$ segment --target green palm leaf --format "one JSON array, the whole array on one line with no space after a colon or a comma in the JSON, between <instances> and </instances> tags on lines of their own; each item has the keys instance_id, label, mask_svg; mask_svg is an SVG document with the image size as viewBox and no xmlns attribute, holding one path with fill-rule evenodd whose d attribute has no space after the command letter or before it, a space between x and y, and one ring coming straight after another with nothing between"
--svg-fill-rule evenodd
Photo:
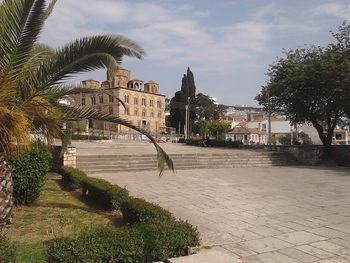
<instances>
[{"instance_id":1,"label":"green palm leaf","mask_svg":"<svg viewBox=\"0 0 350 263\"><path fill-rule=\"evenodd\" d=\"M62 119L67 122L72 121L77 121L85 119L90 119L106 121L114 123L123 125L141 133L145 135L154 145L156 149L157 153L158 164L158 168L160 172L160 176L162 174L165 168L165 163L169 169L174 170L173 162L166 152L160 147L152 136L146 131L135 126L128 121L108 113L104 113L94 109L90 107L75 106L71 106L61 105L63 114Z\"/></svg>"}]
</instances>

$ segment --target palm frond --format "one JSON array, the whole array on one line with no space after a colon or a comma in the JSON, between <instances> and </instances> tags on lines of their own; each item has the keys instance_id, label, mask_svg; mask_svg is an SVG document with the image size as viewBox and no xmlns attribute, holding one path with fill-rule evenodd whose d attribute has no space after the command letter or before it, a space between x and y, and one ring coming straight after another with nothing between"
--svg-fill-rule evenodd
<instances>
[{"instance_id":1,"label":"palm frond","mask_svg":"<svg viewBox=\"0 0 350 263\"><path fill-rule=\"evenodd\" d=\"M1 7L3 13L7 15L4 21L6 27L6 23L9 23L4 33L9 35L7 36L0 35L3 39L0 43L1 52L4 56L0 60L2 64L4 72L8 72L15 78L20 73L23 66L30 56L33 48L43 27L45 19L45 11L46 9L45 0L15 0L13 1L5 1ZM15 12L9 15L8 12Z\"/></svg>"},{"instance_id":2,"label":"palm frond","mask_svg":"<svg viewBox=\"0 0 350 263\"><path fill-rule=\"evenodd\" d=\"M70 106L62 105L62 109L63 113L62 119L68 121L75 121L85 119L91 119L105 121L109 122L123 125L143 134L153 143L155 147L157 152L158 168L160 172L161 176L166 166L171 170L174 170L173 162L166 152L159 146L154 138L146 131L135 126L128 121L112 115L108 113L104 113L94 109L90 107L84 107L76 105Z\"/></svg>"},{"instance_id":3,"label":"palm frond","mask_svg":"<svg viewBox=\"0 0 350 263\"><path fill-rule=\"evenodd\" d=\"M58 84L77 73L90 71L102 68L105 68L115 70L120 62L121 63L123 56L129 56L141 59L143 57L144 53L143 49L136 43L124 37L115 35L98 35L100 36L85 37L72 42L69 44L57 50L55 56L46 61L43 62L38 71L39 78L43 80L42 86L54 85Z\"/></svg>"},{"instance_id":4,"label":"palm frond","mask_svg":"<svg viewBox=\"0 0 350 263\"><path fill-rule=\"evenodd\" d=\"M49 4L45 12L45 18L47 19L51 14L57 2L57 0L52 0Z\"/></svg>"}]
</instances>

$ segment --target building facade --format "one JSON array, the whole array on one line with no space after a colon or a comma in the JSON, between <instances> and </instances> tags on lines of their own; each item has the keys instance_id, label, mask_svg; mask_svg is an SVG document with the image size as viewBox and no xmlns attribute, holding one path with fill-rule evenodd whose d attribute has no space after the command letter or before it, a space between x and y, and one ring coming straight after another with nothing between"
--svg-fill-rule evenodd
<instances>
[{"instance_id":1,"label":"building facade","mask_svg":"<svg viewBox=\"0 0 350 263\"><path fill-rule=\"evenodd\" d=\"M79 94L75 95L75 101L84 106L92 106L100 111L112 114L121 118L127 120L137 127L144 129L152 133L160 133L165 126L165 96L159 93L159 84L154 81L149 81L145 83L143 80L133 79L130 78L130 71L121 67L113 74L107 73L107 80L100 83L96 80L90 79L82 81L83 87L97 89L98 91L91 93ZM133 131L127 127L106 122L94 120L89 120L89 128L93 129L123 133L133 133ZM126 107L125 108L119 100L123 101Z\"/></svg>"}]
</instances>

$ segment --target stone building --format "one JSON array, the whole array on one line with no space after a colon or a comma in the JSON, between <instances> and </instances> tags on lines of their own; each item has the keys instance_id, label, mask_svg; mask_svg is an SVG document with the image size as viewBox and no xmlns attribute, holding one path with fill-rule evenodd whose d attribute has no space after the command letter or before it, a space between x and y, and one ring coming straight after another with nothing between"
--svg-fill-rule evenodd
<instances>
[{"instance_id":1,"label":"stone building","mask_svg":"<svg viewBox=\"0 0 350 263\"><path fill-rule=\"evenodd\" d=\"M146 83L142 80L134 79L130 79L130 71L121 67L111 76L107 71L107 80L100 84L97 80L90 79L82 81L83 87L98 89L99 91L89 94L77 94L74 99L82 105L93 106L97 109L112 114L129 121L136 126L147 130L152 133L160 133L165 126L165 96L159 93L159 84L152 80ZM89 128L107 131L112 131L122 133L133 133L133 131L127 127L106 122L101 121L89 120ZM117 97L125 103L126 108L119 102Z\"/></svg>"}]
</instances>

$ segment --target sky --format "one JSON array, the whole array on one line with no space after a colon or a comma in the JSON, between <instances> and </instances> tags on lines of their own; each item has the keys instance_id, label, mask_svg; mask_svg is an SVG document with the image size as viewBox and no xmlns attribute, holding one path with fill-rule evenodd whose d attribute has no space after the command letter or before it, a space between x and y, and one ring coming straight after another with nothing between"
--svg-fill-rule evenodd
<instances>
[{"instance_id":1,"label":"sky","mask_svg":"<svg viewBox=\"0 0 350 263\"><path fill-rule=\"evenodd\" d=\"M53 13L48 20L41 36L41 42L57 48L75 39L88 35L111 33L123 35L135 41L145 49L146 55L142 61L132 58L124 58L122 65L130 70L132 77L146 81L154 80L160 84L160 92L170 98L181 88L181 79L189 66L194 74L197 91L217 98L219 103L227 105L258 105L254 98L267 80L266 73L269 67L279 56L283 56L283 51L308 45L325 45L333 41L330 30L336 31L343 20L350 20L350 0L274 0L151 0L145 1L133 0L125 1L111 0L59 0ZM99 81L104 81L106 77L104 69L78 75L69 81L77 83L84 79L93 78Z\"/></svg>"}]
</instances>

